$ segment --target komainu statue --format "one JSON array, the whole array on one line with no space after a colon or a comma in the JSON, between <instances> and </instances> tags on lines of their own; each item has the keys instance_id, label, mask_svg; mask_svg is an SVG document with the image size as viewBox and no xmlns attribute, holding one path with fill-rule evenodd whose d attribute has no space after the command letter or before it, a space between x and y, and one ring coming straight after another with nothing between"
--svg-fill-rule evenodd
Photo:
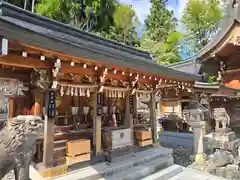
<instances>
[{"instance_id":1,"label":"komainu statue","mask_svg":"<svg viewBox=\"0 0 240 180\"><path fill-rule=\"evenodd\" d=\"M9 172L14 169L15 180L29 180L29 166L31 162L32 158L35 153L36 149L36 141L38 137L43 131L43 122L41 118L36 116L17 116L17 117L8 122L6 126L0 131L0 180Z\"/></svg>"}]
</instances>

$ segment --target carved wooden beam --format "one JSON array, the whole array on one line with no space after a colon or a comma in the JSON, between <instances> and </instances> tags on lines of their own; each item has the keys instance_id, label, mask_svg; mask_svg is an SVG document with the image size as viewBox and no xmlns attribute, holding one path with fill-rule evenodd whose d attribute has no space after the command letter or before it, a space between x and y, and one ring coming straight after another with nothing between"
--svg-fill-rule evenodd
<instances>
[{"instance_id":1,"label":"carved wooden beam","mask_svg":"<svg viewBox=\"0 0 240 180\"><path fill-rule=\"evenodd\" d=\"M30 81L30 77L28 73L20 73L11 71L11 69L5 68L0 68L0 77L4 78L17 79L21 81L28 82Z\"/></svg>"},{"instance_id":2,"label":"carved wooden beam","mask_svg":"<svg viewBox=\"0 0 240 180\"><path fill-rule=\"evenodd\" d=\"M24 57L16 55L5 55L7 56L0 57L0 64L10 66L22 67L27 68L38 68L47 69L51 68L51 63L46 61L41 61L34 58L28 57Z\"/></svg>"}]
</instances>

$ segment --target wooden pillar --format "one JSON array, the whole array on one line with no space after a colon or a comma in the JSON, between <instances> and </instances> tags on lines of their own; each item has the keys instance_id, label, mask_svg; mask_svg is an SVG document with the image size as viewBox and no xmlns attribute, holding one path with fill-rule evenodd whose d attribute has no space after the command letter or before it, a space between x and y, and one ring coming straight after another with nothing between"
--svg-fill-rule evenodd
<instances>
[{"instance_id":1,"label":"wooden pillar","mask_svg":"<svg viewBox=\"0 0 240 180\"><path fill-rule=\"evenodd\" d=\"M124 125L126 128L130 128L130 109L129 96L126 96L125 99L125 110L124 121Z\"/></svg>"},{"instance_id":2,"label":"wooden pillar","mask_svg":"<svg viewBox=\"0 0 240 180\"><path fill-rule=\"evenodd\" d=\"M150 118L151 122L152 136L153 142L154 144L157 143L157 130L156 115L156 103L155 96L155 92L151 92L151 97L150 104L149 109L150 107Z\"/></svg>"},{"instance_id":3,"label":"wooden pillar","mask_svg":"<svg viewBox=\"0 0 240 180\"><path fill-rule=\"evenodd\" d=\"M43 163L46 168L50 168L53 167L53 159L54 141L54 134L55 118L48 118L46 114L45 116L44 125L44 146L43 153Z\"/></svg>"},{"instance_id":4,"label":"wooden pillar","mask_svg":"<svg viewBox=\"0 0 240 180\"><path fill-rule=\"evenodd\" d=\"M131 135L132 145L134 141L134 134L133 119L134 108L133 105L134 97L132 96L128 96L130 95L126 96L125 103L125 115L124 124L125 128L127 128L131 129Z\"/></svg>"},{"instance_id":5,"label":"wooden pillar","mask_svg":"<svg viewBox=\"0 0 240 180\"><path fill-rule=\"evenodd\" d=\"M15 107L14 108L15 104L15 101L13 96L10 96L9 99L9 108L8 112L9 110L8 115L9 116L8 118L10 121L13 117L14 119L15 113L15 109L14 111Z\"/></svg>"},{"instance_id":6,"label":"wooden pillar","mask_svg":"<svg viewBox=\"0 0 240 180\"><path fill-rule=\"evenodd\" d=\"M54 117L48 117L48 104L46 104L46 111L44 123L44 141L43 158L43 164L45 168L49 168L53 167L53 159L54 141L54 135L55 119L55 115L52 116ZM51 103L51 100L49 100L50 92L47 91L46 93L47 93L45 97L46 98L46 102ZM52 98L52 104L54 104L56 99L57 98ZM55 111L56 114L56 109L53 108L52 111ZM56 108L56 105L55 106Z\"/></svg>"},{"instance_id":7,"label":"wooden pillar","mask_svg":"<svg viewBox=\"0 0 240 180\"><path fill-rule=\"evenodd\" d=\"M97 112L98 110L98 96L99 96L97 88L96 89L92 95L93 97L93 143L95 147L95 155L100 155L102 152L102 129L102 119L101 121L102 116Z\"/></svg>"}]
</instances>

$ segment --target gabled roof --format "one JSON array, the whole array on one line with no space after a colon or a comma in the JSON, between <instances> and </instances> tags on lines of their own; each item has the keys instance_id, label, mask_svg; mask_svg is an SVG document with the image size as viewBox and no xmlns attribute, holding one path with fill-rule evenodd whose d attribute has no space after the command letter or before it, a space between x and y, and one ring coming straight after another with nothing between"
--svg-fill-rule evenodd
<instances>
[{"instance_id":1,"label":"gabled roof","mask_svg":"<svg viewBox=\"0 0 240 180\"><path fill-rule=\"evenodd\" d=\"M103 38L94 34L88 33L73 27L36 14L22 9L7 3L0 0L0 35L4 36L9 39L17 40L43 48L50 49L60 52L73 55L74 56L103 62L108 65L117 65L123 67L135 69L144 72L149 72L161 76L180 80L193 81L200 79L199 76L188 73L177 71L170 68L158 65L151 57L149 53L118 43L114 41Z\"/></svg>"},{"instance_id":2,"label":"gabled roof","mask_svg":"<svg viewBox=\"0 0 240 180\"><path fill-rule=\"evenodd\" d=\"M195 74L198 74L200 70L201 65L196 63L196 61L194 60L185 60L180 62L172 64L171 64L165 67L168 67L179 71L184 72Z\"/></svg>"},{"instance_id":3,"label":"gabled roof","mask_svg":"<svg viewBox=\"0 0 240 180\"><path fill-rule=\"evenodd\" d=\"M228 6L227 4L226 14L224 18L220 23L220 28L219 30L207 45L202 49L195 55L192 57L191 58L195 60L200 60L200 61L205 58L205 57L210 55L210 54L219 43L223 40L234 25L235 22L240 22L240 2L235 0L228 0Z\"/></svg>"}]
</instances>

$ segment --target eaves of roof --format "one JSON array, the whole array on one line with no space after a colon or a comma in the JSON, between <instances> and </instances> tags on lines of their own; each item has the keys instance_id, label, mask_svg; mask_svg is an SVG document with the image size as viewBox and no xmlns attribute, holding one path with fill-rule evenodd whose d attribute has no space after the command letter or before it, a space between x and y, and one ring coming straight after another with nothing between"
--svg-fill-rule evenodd
<instances>
[{"instance_id":1,"label":"eaves of roof","mask_svg":"<svg viewBox=\"0 0 240 180\"><path fill-rule=\"evenodd\" d=\"M196 84L194 86L195 88L208 89L219 89L219 87L220 87L218 82L214 83L199 82L198 81L194 83Z\"/></svg>"},{"instance_id":2,"label":"eaves of roof","mask_svg":"<svg viewBox=\"0 0 240 180\"><path fill-rule=\"evenodd\" d=\"M4 2L0 2L0 34L10 39L19 40L44 48L51 49L78 57L81 57L93 59L97 61L101 61L107 64L113 64L125 67L139 70L144 72L148 72L165 77L174 78L181 80L192 81L199 80L200 76L188 73L177 71L167 67L160 66L154 61L152 59L149 53L118 43L78 29L71 26L50 19L22 9Z\"/></svg>"},{"instance_id":3,"label":"eaves of roof","mask_svg":"<svg viewBox=\"0 0 240 180\"><path fill-rule=\"evenodd\" d=\"M187 64L189 64L193 63L194 60L192 59L188 60L185 60L175 63L167 65L166 66L166 67L175 68L179 67L184 66Z\"/></svg>"}]
</instances>

